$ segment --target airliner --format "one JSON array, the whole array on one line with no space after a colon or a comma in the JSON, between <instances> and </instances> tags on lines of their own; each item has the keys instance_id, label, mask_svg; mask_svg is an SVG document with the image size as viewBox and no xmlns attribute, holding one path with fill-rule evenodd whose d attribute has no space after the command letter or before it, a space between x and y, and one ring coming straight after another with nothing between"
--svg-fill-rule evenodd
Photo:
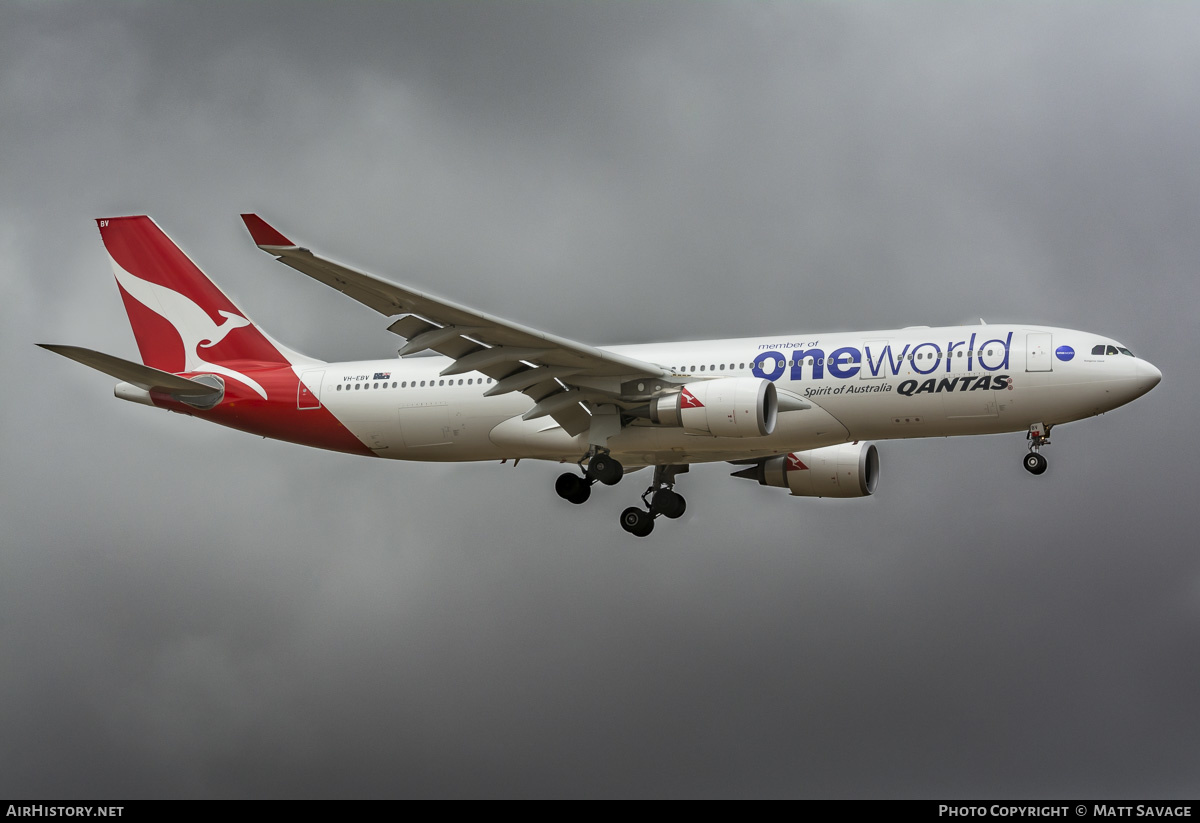
<instances>
[{"instance_id":1,"label":"airliner","mask_svg":"<svg viewBox=\"0 0 1200 823\"><path fill-rule=\"evenodd\" d=\"M649 468L649 486L619 517L625 532L644 538L660 517L679 518L687 506L675 483L694 463L733 463L733 475L805 497L852 498L874 494L880 470L876 440L1020 432L1029 442L1023 465L1034 476L1047 471L1043 451L1055 426L1108 412L1149 392L1161 379L1160 370L1111 338L1088 332L1025 324L920 327L849 333L800 333L729 339L596 347L528 327L341 265L291 241L256 214L242 215L254 243L277 260L393 320L387 328L405 341L389 359L332 363L305 356L274 340L227 297L147 215L105 218L97 222L141 356L141 364L76 346L38 344L119 380L114 391L118 398L200 418L260 436L357 455L416 461L499 461L535 459L576 465L555 481L557 495L575 505L587 502L596 483L611 487L633 472Z\"/></svg>"}]
</instances>

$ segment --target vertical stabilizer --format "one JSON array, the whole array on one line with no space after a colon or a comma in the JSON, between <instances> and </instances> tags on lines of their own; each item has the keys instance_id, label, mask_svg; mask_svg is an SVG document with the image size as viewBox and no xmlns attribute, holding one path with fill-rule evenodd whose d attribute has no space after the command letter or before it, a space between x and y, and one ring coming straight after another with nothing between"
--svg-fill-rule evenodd
<instances>
[{"instance_id":1,"label":"vertical stabilizer","mask_svg":"<svg viewBox=\"0 0 1200 823\"><path fill-rule=\"evenodd\" d=\"M250 321L238 307L216 287L147 215L97 219L102 238L110 259L144 364L168 372L230 372L218 364L233 362L285 365L297 362L312 362L277 344Z\"/></svg>"}]
</instances>

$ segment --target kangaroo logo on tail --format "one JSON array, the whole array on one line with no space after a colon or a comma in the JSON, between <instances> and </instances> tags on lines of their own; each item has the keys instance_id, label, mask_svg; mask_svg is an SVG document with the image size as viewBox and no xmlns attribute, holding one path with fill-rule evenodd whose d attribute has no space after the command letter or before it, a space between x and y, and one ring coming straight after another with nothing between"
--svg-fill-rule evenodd
<instances>
[{"instance_id":1,"label":"kangaroo logo on tail","mask_svg":"<svg viewBox=\"0 0 1200 823\"><path fill-rule=\"evenodd\" d=\"M200 348L210 348L221 342L229 333L252 324L243 316L224 310L218 312L225 320L219 325L195 302L177 291L137 277L127 271L110 256L114 274L121 288L141 304L168 322L178 334L183 344L185 356L185 371L195 372L206 371L228 376L250 387L265 400L268 395L261 385L244 374L224 366L205 360L200 354Z\"/></svg>"}]
</instances>

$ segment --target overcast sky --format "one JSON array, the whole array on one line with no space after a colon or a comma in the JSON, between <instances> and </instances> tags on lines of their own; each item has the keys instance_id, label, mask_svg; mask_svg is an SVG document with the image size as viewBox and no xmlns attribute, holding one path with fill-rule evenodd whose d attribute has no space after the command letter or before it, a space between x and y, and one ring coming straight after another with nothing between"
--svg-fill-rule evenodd
<instances>
[{"instance_id":1,"label":"overcast sky","mask_svg":"<svg viewBox=\"0 0 1200 823\"><path fill-rule=\"evenodd\" d=\"M423 796L1194 797L1200 795L1200 554L1197 550L1196 308L1200 299L1200 5L1181 3L133 3L0 4L0 378L7 390L0 422L0 796L87 797ZM680 482L690 511L641 541L621 532L617 516L645 487L643 472L576 508L554 496L555 464L427 466L357 458L277 443L113 399L112 380L34 347L36 341L83 345L136 360L136 348L92 218L148 212L264 327L294 348L328 360L388 357L398 345L384 318L258 253L236 215L256 210L301 244L370 271L591 345L992 321L1080 327L1117 338L1164 371L1162 385L1127 408L1056 430L1044 477L1023 472L1023 435L882 444L879 493L861 501L810 501L730 477L728 465L698 466Z\"/></svg>"}]
</instances>

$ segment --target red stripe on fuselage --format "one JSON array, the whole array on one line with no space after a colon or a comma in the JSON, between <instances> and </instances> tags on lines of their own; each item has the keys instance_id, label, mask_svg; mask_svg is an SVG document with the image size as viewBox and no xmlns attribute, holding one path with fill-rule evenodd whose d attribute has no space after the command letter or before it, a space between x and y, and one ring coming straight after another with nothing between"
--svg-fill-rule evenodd
<instances>
[{"instance_id":1,"label":"red stripe on fuselage","mask_svg":"<svg viewBox=\"0 0 1200 823\"><path fill-rule=\"evenodd\" d=\"M208 410L197 409L157 392L151 394L155 405L257 435L313 447L353 454L375 456L373 452L340 423L326 408L297 409L297 396L300 380L291 368L253 361L228 361L221 364L244 374L260 384L269 397L265 401L252 389L231 377L219 375L225 382L225 395L218 405Z\"/></svg>"}]
</instances>

